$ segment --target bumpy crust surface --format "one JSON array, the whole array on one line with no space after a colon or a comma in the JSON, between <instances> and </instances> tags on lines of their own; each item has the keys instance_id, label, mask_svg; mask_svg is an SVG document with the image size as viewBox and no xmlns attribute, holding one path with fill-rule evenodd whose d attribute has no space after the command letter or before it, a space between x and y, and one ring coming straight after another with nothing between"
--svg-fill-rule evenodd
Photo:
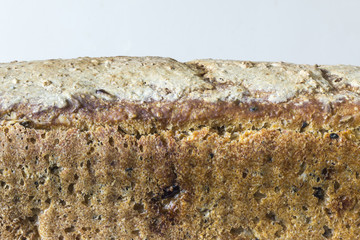
<instances>
[{"instance_id":1,"label":"bumpy crust surface","mask_svg":"<svg viewBox=\"0 0 360 240\"><path fill-rule=\"evenodd\" d=\"M0 64L0 239L299 239L355 239L359 236L360 208L358 202L360 186L359 141L359 100L360 72L358 67L344 66L312 66L281 63L257 63L236 61L206 60L183 63L171 59L110 57Z\"/></svg>"}]
</instances>

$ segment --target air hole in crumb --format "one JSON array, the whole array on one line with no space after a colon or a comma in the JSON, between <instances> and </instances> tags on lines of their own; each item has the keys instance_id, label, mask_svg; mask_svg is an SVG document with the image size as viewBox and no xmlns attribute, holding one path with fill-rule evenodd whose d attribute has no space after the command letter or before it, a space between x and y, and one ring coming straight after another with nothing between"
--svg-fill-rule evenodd
<instances>
[{"instance_id":1,"label":"air hole in crumb","mask_svg":"<svg viewBox=\"0 0 360 240\"><path fill-rule=\"evenodd\" d=\"M91 164L90 160L88 160L86 165L89 171L91 168Z\"/></svg>"},{"instance_id":2,"label":"air hole in crumb","mask_svg":"<svg viewBox=\"0 0 360 240\"><path fill-rule=\"evenodd\" d=\"M101 232L100 231L98 228L94 231L97 233Z\"/></svg>"},{"instance_id":3,"label":"air hole in crumb","mask_svg":"<svg viewBox=\"0 0 360 240\"><path fill-rule=\"evenodd\" d=\"M128 144L126 142L123 144L124 148L128 148Z\"/></svg>"},{"instance_id":4,"label":"air hole in crumb","mask_svg":"<svg viewBox=\"0 0 360 240\"><path fill-rule=\"evenodd\" d=\"M85 193L84 198L83 204L87 206L89 205L90 197L87 193L86 195Z\"/></svg>"},{"instance_id":5,"label":"air hole in crumb","mask_svg":"<svg viewBox=\"0 0 360 240\"><path fill-rule=\"evenodd\" d=\"M218 134L218 135L223 136L225 132L226 131L225 126L218 126L217 125L216 130Z\"/></svg>"},{"instance_id":6,"label":"air hole in crumb","mask_svg":"<svg viewBox=\"0 0 360 240\"><path fill-rule=\"evenodd\" d=\"M22 185L24 185L24 180L22 178L20 181L20 185L24 186Z\"/></svg>"},{"instance_id":7,"label":"air hole in crumb","mask_svg":"<svg viewBox=\"0 0 360 240\"><path fill-rule=\"evenodd\" d=\"M163 189L163 194L161 196L162 200L163 199L171 198L175 196L179 193L180 193L180 186L176 185L172 185L174 186L167 187Z\"/></svg>"},{"instance_id":8,"label":"air hole in crumb","mask_svg":"<svg viewBox=\"0 0 360 240\"><path fill-rule=\"evenodd\" d=\"M291 192L294 193L298 192L299 189L295 186L293 185L291 188Z\"/></svg>"},{"instance_id":9,"label":"air hole in crumb","mask_svg":"<svg viewBox=\"0 0 360 240\"><path fill-rule=\"evenodd\" d=\"M332 213L332 211L328 208L324 208L324 210L327 215L331 215Z\"/></svg>"},{"instance_id":10,"label":"air hole in crumb","mask_svg":"<svg viewBox=\"0 0 360 240\"><path fill-rule=\"evenodd\" d=\"M326 238L331 238L333 236L332 229L329 228L329 227L325 225L323 226L324 230L323 236Z\"/></svg>"},{"instance_id":11,"label":"air hole in crumb","mask_svg":"<svg viewBox=\"0 0 360 240\"><path fill-rule=\"evenodd\" d=\"M241 227L237 227L239 228L231 228L230 233L233 235L239 235L245 230Z\"/></svg>"},{"instance_id":12,"label":"air hole in crumb","mask_svg":"<svg viewBox=\"0 0 360 240\"><path fill-rule=\"evenodd\" d=\"M50 204L51 203L51 199L49 198L48 197L45 201L45 203Z\"/></svg>"},{"instance_id":13,"label":"air hole in crumb","mask_svg":"<svg viewBox=\"0 0 360 240\"><path fill-rule=\"evenodd\" d=\"M151 126L150 133L151 134L157 134L158 132L158 131L156 127L157 126L153 126L152 128Z\"/></svg>"},{"instance_id":14,"label":"air hole in crumb","mask_svg":"<svg viewBox=\"0 0 360 240\"><path fill-rule=\"evenodd\" d=\"M299 175L303 174L306 168L306 163L304 162L302 162L300 166L300 168L298 174Z\"/></svg>"},{"instance_id":15,"label":"air hole in crumb","mask_svg":"<svg viewBox=\"0 0 360 240\"><path fill-rule=\"evenodd\" d=\"M320 187L313 187L314 190L313 195L314 196L320 200L324 200L324 196L325 194L324 190Z\"/></svg>"},{"instance_id":16,"label":"air hole in crumb","mask_svg":"<svg viewBox=\"0 0 360 240\"><path fill-rule=\"evenodd\" d=\"M79 177L76 173L74 176L74 180L78 180L79 178Z\"/></svg>"},{"instance_id":17,"label":"air hole in crumb","mask_svg":"<svg viewBox=\"0 0 360 240\"><path fill-rule=\"evenodd\" d=\"M59 240L64 240L64 237L63 236L59 236Z\"/></svg>"},{"instance_id":18,"label":"air hole in crumb","mask_svg":"<svg viewBox=\"0 0 360 240\"><path fill-rule=\"evenodd\" d=\"M270 221L275 221L276 220L276 216L274 212L269 212L271 213L268 213L265 215L267 219L272 220Z\"/></svg>"},{"instance_id":19,"label":"air hole in crumb","mask_svg":"<svg viewBox=\"0 0 360 240\"><path fill-rule=\"evenodd\" d=\"M275 232L275 236L276 238L280 238L281 236L282 231L280 230L279 230Z\"/></svg>"},{"instance_id":20,"label":"air hole in crumb","mask_svg":"<svg viewBox=\"0 0 360 240\"><path fill-rule=\"evenodd\" d=\"M86 153L89 155L94 152L95 148L94 150L94 147L90 147L89 151Z\"/></svg>"},{"instance_id":21,"label":"air hole in crumb","mask_svg":"<svg viewBox=\"0 0 360 240\"><path fill-rule=\"evenodd\" d=\"M119 125L117 131L123 135L126 135L126 133Z\"/></svg>"},{"instance_id":22,"label":"air hole in crumb","mask_svg":"<svg viewBox=\"0 0 360 240\"><path fill-rule=\"evenodd\" d=\"M34 216L29 219L29 220L33 222L37 219L37 217L41 211L39 208L31 208L31 210L33 215Z\"/></svg>"},{"instance_id":23,"label":"air hole in crumb","mask_svg":"<svg viewBox=\"0 0 360 240\"><path fill-rule=\"evenodd\" d=\"M266 197L266 195L258 191L255 193L254 192L254 197L258 204L259 203L260 203L261 200Z\"/></svg>"},{"instance_id":24,"label":"air hole in crumb","mask_svg":"<svg viewBox=\"0 0 360 240\"><path fill-rule=\"evenodd\" d=\"M309 209L305 206L302 206L302 208L305 212L306 211Z\"/></svg>"},{"instance_id":25,"label":"air hole in crumb","mask_svg":"<svg viewBox=\"0 0 360 240\"><path fill-rule=\"evenodd\" d=\"M73 194L74 192L74 184L73 183L69 185L68 188L68 192L69 194Z\"/></svg>"},{"instance_id":26,"label":"air hole in crumb","mask_svg":"<svg viewBox=\"0 0 360 240\"><path fill-rule=\"evenodd\" d=\"M300 129L300 132L303 132L304 128L306 128L309 124L305 121L303 121Z\"/></svg>"},{"instance_id":27,"label":"air hole in crumb","mask_svg":"<svg viewBox=\"0 0 360 240\"><path fill-rule=\"evenodd\" d=\"M45 139L46 135L44 132L42 135L41 133L41 138L44 139Z\"/></svg>"},{"instance_id":28,"label":"air hole in crumb","mask_svg":"<svg viewBox=\"0 0 360 240\"><path fill-rule=\"evenodd\" d=\"M142 203L138 203L134 204L134 205L133 209L139 213L141 214L142 213L145 211L144 206Z\"/></svg>"},{"instance_id":29,"label":"air hole in crumb","mask_svg":"<svg viewBox=\"0 0 360 240\"><path fill-rule=\"evenodd\" d=\"M335 133L331 133L330 136L331 139L338 139L339 138L338 134Z\"/></svg>"},{"instance_id":30,"label":"air hole in crumb","mask_svg":"<svg viewBox=\"0 0 360 240\"><path fill-rule=\"evenodd\" d=\"M256 106L251 106L249 109L250 112L256 112L258 109L258 107Z\"/></svg>"},{"instance_id":31,"label":"air hole in crumb","mask_svg":"<svg viewBox=\"0 0 360 240\"><path fill-rule=\"evenodd\" d=\"M138 230L133 230L131 233L132 235L139 236L140 231Z\"/></svg>"},{"instance_id":32,"label":"air hole in crumb","mask_svg":"<svg viewBox=\"0 0 360 240\"><path fill-rule=\"evenodd\" d=\"M334 187L335 193L340 187L340 183L337 181L335 181L334 183Z\"/></svg>"},{"instance_id":33,"label":"air hole in crumb","mask_svg":"<svg viewBox=\"0 0 360 240\"><path fill-rule=\"evenodd\" d=\"M246 169L245 169L242 174L242 177L245 178L246 178L248 174L248 170Z\"/></svg>"},{"instance_id":34,"label":"air hole in crumb","mask_svg":"<svg viewBox=\"0 0 360 240\"><path fill-rule=\"evenodd\" d=\"M55 139L54 143L55 145L59 144L59 139Z\"/></svg>"},{"instance_id":35,"label":"air hole in crumb","mask_svg":"<svg viewBox=\"0 0 360 240\"><path fill-rule=\"evenodd\" d=\"M70 226L72 227L66 228L64 229L65 233L70 233L75 231L75 230L74 226Z\"/></svg>"},{"instance_id":36,"label":"air hole in crumb","mask_svg":"<svg viewBox=\"0 0 360 240\"><path fill-rule=\"evenodd\" d=\"M36 143L36 139L34 138L29 138L26 140L30 143L35 144Z\"/></svg>"},{"instance_id":37,"label":"air hole in crumb","mask_svg":"<svg viewBox=\"0 0 360 240\"><path fill-rule=\"evenodd\" d=\"M45 154L47 155L44 155L44 159L47 161L49 161L49 154Z\"/></svg>"},{"instance_id":38,"label":"air hole in crumb","mask_svg":"<svg viewBox=\"0 0 360 240\"><path fill-rule=\"evenodd\" d=\"M26 128L31 128L33 125L34 124L30 121L26 121L24 122L20 122L19 124Z\"/></svg>"},{"instance_id":39,"label":"air hole in crumb","mask_svg":"<svg viewBox=\"0 0 360 240\"><path fill-rule=\"evenodd\" d=\"M59 172L60 171L60 167L56 165L53 165L49 167L49 170L51 174L55 174Z\"/></svg>"},{"instance_id":40,"label":"air hole in crumb","mask_svg":"<svg viewBox=\"0 0 360 240\"><path fill-rule=\"evenodd\" d=\"M114 144L114 140L112 136L111 138L110 136L109 141L110 146L112 146L113 148Z\"/></svg>"}]
</instances>

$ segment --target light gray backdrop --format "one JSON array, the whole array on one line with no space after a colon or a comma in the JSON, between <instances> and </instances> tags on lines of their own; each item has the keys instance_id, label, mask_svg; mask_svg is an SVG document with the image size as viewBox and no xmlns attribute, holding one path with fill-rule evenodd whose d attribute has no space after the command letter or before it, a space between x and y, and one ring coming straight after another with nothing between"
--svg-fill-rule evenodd
<instances>
[{"instance_id":1,"label":"light gray backdrop","mask_svg":"<svg viewBox=\"0 0 360 240\"><path fill-rule=\"evenodd\" d=\"M247 0L241 1L231 0L207 1L185 0L131 0L127 1L109 0L63 0L59 1L45 0L0 0L0 62L16 60L25 60L55 58L71 58L80 56L147 55L167 56L183 61L201 58L216 58L267 61L286 61L298 63L321 64L347 64L360 65L360 0Z\"/></svg>"}]
</instances>

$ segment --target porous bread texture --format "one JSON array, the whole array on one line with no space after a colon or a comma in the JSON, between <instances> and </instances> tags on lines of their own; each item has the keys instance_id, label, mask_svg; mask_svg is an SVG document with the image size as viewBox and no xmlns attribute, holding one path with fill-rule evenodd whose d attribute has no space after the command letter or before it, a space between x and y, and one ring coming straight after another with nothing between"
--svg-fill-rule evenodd
<instances>
[{"instance_id":1,"label":"porous bread texture","mask_svg":"<svg viewBox=\"0 0 360 240\"><path fill-rule=\"evenodd\" d=\"M201 60L184 63L165 58L148 57L142 58L115 57L111 58L85 58L0 64L0 239L330 239L355 239L359 236L360 208L358 201L360 188L359 139L359 66L316 66L274 63L214 60Z\"/></svg>"},{"instance_id":2,"label":"porous bread texture","mask_svg":"<svg viewBox=\"0 0 360 240\"><path fill-rule=\"evenodd\" d=\"M16 124L1 128L0 177L0 193L1 239L221 239L356 239L360 233L358 228L360 208L358 202L360 183L358 157L360 153L358 132L343 131L334 135L286 130L249 130L239 134L229 132L225 129L211 129L204 127L200 130L182 132L162 131L156 134L137 136L125 134L119 128L106 126L84 131L76 128L43 130L28 128Z\"/></svg>"}]
</instances>

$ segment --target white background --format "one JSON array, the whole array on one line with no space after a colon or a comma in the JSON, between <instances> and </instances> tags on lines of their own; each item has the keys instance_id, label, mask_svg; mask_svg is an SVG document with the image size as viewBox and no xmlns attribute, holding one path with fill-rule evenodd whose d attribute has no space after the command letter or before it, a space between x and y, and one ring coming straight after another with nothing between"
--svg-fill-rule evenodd
<instances>
[{"instance_id":1,"label":"white background","mask_svg":"<svg viewBox=\"0 0 360 240\"><path fill-rule=\"evenodd\" d=\"M202 58L213 58L267 61L283 61L314 64L345 64L360 65L360 0L246 0L242 1L230 0L217 1L213 0L204 1L188 0L131 0L127 1L105 0L63 0L59 1L45 0L0 0L0 62L16 60L26 60L56 58L71 58L81 56L104 56L127 55L138 56L151 55L171 57L183 61Z\"/></svg>"}]
</instances>

